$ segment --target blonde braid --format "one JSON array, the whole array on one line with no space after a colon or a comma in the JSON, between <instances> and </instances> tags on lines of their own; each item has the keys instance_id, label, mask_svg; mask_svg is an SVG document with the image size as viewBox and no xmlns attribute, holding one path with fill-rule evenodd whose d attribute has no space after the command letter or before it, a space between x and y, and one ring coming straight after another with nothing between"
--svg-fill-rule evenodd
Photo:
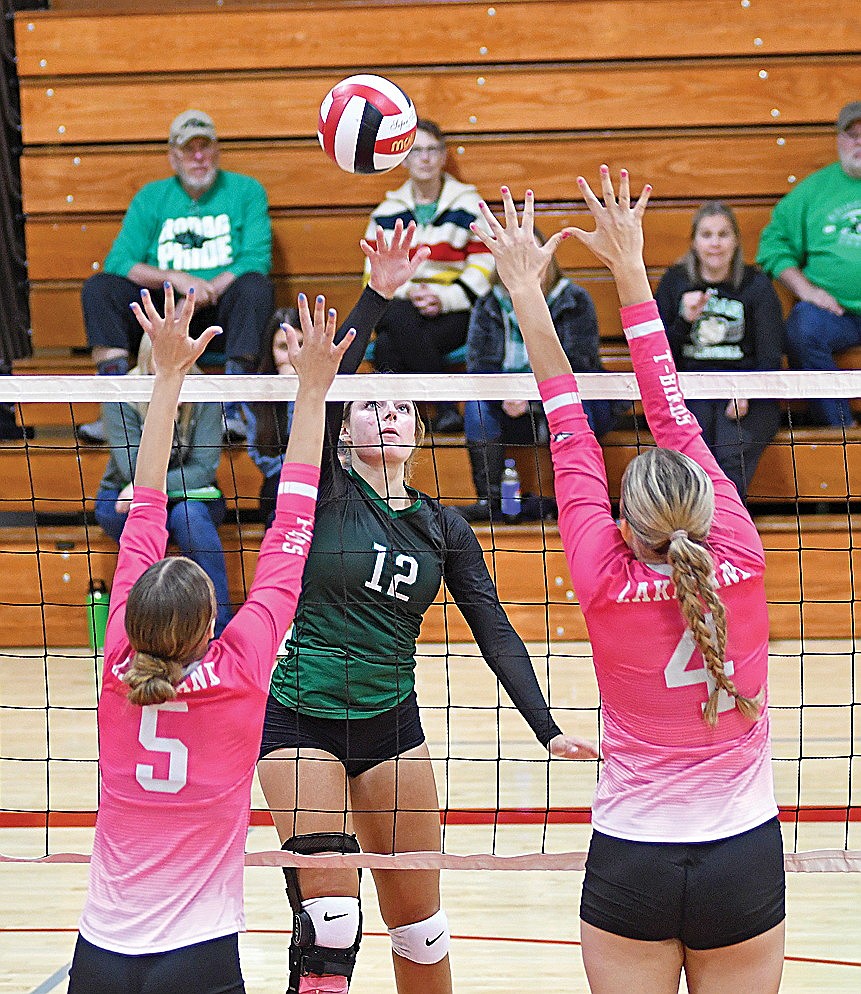
<instances>
[{"instance_id":1,"label":"blonde braid","mask_svg":"<svg viewBox=\"0 0 861 994\"><path fill-rule=\"evenodd\" d=\"M734 698L741 713L753 722L759 718L764 697L762 690L752 699L741 695L725 671L725 658L727 627L725 608L715 589L712 561L705 549L685 536L677 536L671 541L668 554L680 609L703 656L705 664L715 681L716 686L710 695L704 711L704 719L712 727L717 726L719 694L722 690ZM707 607L712 616L714 630L707 624L703 604Z\"/></svg>"}]
</instances>

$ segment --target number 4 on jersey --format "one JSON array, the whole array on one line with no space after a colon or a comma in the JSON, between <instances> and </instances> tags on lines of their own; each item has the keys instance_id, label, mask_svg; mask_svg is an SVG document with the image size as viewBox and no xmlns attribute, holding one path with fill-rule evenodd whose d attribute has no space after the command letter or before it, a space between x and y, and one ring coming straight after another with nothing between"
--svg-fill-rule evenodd
<instances>
[{"instance_id":1,"label":"number 4 on jersey","mask_svg":"<svg viewBox=\"0 0 861 994\"><path fill-rule=\"evenodd\" d=\"M678 643L664 670L666 686L670 689L705 683L707 690L707 697L711 695L716 686L716 680L704 665L694 669L687 668L697 648L692 631L687 629ZM733 709L736 705L735 698L721 690L718 699L718 713ZM734 666L732 660L725 660L725 671L728 676L733 674ZM713 620L711 614L706 614L705 621L713 630ZM702 702L702 709L706 706L707 700Z\"/></svg>"}]
</instances>

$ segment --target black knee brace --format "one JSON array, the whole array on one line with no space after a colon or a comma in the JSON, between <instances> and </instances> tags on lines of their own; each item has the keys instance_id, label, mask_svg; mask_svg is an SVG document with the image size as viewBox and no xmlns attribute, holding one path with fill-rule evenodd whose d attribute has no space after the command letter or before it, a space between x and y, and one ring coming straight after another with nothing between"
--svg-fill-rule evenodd
<instances>
[{"instance_id":1,"label":"black knee brace","mask_svg":"<svg viewBox=\"0 0 861 994\"><path fill-rule=\"evenodd\" d=\"M287 994L298 994L299 979L310 974L343 976L351 979L362 936L362 924L361 903L359 907L359 925L354 943L348 948L334 948L318 946L315 941L316 936L312 919L302 905L303 900L296 867L283 867L288 898L293 912L293 930L289 953L289 976ZM302 855L311 855L321 853L359 853L361 849L355 836L344 833L313 833L292 837L283 843L282 850ZM359 869L359 883L361 883L361 869Z\"/></svg>"}]
</instances>

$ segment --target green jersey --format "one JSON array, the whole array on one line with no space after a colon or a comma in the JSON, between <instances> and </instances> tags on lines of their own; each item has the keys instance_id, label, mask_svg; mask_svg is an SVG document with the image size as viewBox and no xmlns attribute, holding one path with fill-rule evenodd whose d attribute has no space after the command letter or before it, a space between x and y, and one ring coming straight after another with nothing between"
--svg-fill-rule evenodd
<instances>
[{"instance_id":1,"label":"green jersey","mask_svg":"<svg viewBox=\"0 0 861 994\"><path fill-rule=\"evenodd\" d=\"M315 716L364 717L392 709L414 689L415 647L424 614L437 595L443 575L442 537L438 517L427 501L413 491L414 502L404 510L392 510L359 476L347 470L341 474L336 496L321 494L311 551L286 657L280 661L272 686L274 695L286 704Z\"/></svg>"},{"instance_id":2,"label":"green jersey","mask_svg":"<svg viewBox=\"0 0 861 994\"><path fill-rule=\"evenodd\" d=\"M293 626L273 675L271 693L279 702L304 714L327 719L358 719L386 713L403 701L414 689L416 642L424 615L443 582L467 621L484 658L543 745L559 733L537 681L528 652L503 611L479 543L468 523L457 512L414 490L408 491L414 501L404 510L393 510L356 474L342 467L336 454L342 406L329 403L314 534ZM371 331L388 303L368 287L340 330L354 327L358 334L342 361L341 372L354 372L363 357Z\"/></svg>"}]
</instances>

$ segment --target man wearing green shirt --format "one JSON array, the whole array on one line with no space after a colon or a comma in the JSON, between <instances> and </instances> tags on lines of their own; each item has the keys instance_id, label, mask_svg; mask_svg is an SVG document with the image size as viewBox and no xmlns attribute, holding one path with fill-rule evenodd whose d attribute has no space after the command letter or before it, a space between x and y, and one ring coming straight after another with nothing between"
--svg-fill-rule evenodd
<instances>
[{"instance_id":1,"label":"man wearing green shirt","mask_svg":"<svg viewBox=\"0 0 861 994\"><path fill-rule=\"evenodd\" d=\"M785 285L798 299L786 322L787 350L793 368L817 370L836 370L833 355L861 343L861 100L843 106L837 118L837 149L840 160L810 175L776 204L769 224L762 233L757 262L767 273ZM855 422L847 399L825 399L811 402L811 409L821 423L834 426L852 426Z\"/></svg>"},{"instance_id":2,"label":"man wearing green shirt","mask_svg":"<svg viewBox=\"0 0 861 994\"><path fill-rule=\"evenodd\" d=\"M169 281L181 296L194 286L196 306L192 329L199 331L212 324L220 324L225 333L221 343L226 355L226 373L252 372L256 367L261 338L274 309L274 293L268 276L271 266L271 231L266 194L261 184L251 177L219 169L219 143L212 118L200 110L187 110L176 117L170 128L168 158L175 175L146 184L132 200L101 272L87 280L81 292L87 338L99 375L124 375L129 369L129 353L136 351L141 332L128 305L140 299L141 288L149 289L156 307L163 307L164 283ZM246 436L238 404L227 404L226 431L236 439ZM101 423L79 427L78 435L86 441L105 441Z\"/></svg>"}]
</instances>

